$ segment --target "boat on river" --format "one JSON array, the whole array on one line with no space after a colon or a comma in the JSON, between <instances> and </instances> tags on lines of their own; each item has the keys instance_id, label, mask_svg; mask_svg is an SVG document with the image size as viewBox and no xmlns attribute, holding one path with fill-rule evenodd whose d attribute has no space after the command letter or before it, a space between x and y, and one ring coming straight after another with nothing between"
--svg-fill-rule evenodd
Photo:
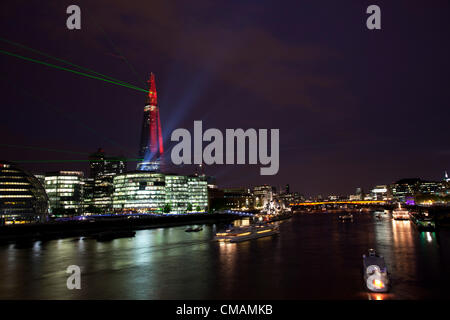
<instances>
[{"instance_id":1,"label":"boat on river","mask_svg":"<svg viewBox=\"0 0 450 320\"><path fill-rule=\"evenodd\" d=\"M365 285L369 291L376 292L385 292L389 291L389 283L390 283L386 265L383 256L376 253L374 249L369 249L368 255L363 254L363 276Z\"/></svg>"},{"instance_id":2,"label":"boat on river","mask_svg":"<svg viewBox=\"0 0 450 320\"><path fill-rule=\"evenodd\" d=\"M409 220L410 218L410 214L408 210L404 208L402 208L400 202L398 205L398 208L394 209L392 213L392 216L394 220Z\"/></svg>"},{"instance_id":3,"label":"boat on river","mask_svg":"<svg viewBox=\"0 0 450 320\"><path fill-rule=\"evenodd\" d=\"M436 227L435 225L435 221L429 216L430 215L426 212L422 213L415 213L410 215L411 219L417 227L419 231L435 231Z\"/></svg>"},{"instance_id":4,"label":"boat on river","mask_svg":"<svg viewBox=\"0 0 450 320\"><path fill-rule=\"evenodd\" d=\"M235 243L254 239L271 236L275 235L279 233L279 228L278 223L274 222L265 222L263 223L257 223L245 226L233 227L222 232L216 233L215 239L216 241L225 242Z\"/></svg>"}]
</instances>

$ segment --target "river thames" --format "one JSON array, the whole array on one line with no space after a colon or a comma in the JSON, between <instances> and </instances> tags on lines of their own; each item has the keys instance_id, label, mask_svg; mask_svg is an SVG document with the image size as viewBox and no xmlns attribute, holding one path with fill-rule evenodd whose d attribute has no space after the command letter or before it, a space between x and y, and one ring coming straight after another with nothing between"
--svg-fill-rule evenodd
<instances>
[{"instance_id":1,"label":"river thames","mask_svg":"<svg viewBox=\"0 0 450 320\"><path fill-rule=\"evenodd\" d=\"M318 299L322 300L339 299L448 299L450 280L450 230L441 230L437 232L418 232L411 221L393 221L389 215L381 213L381 219L377 219L374 213L355 213L354 222L341 222L334 213L318 213L314 214L298 214L280 224L280 235L234 244L219 243L212 241L215 232L225 225L203 225L203 231L195 233L185 232L186 227L159 228L137 231L135 237L102 242L87 238L69 238L44 242L38 241L26 245L6 244L0 246L0 299ZM362 255L370 248L374 248L385 257L392 284L391 292L384 294L369 294L364 289L362 277ZM79 265L82 271L80 290L68 290L66 286L67 275L66 270L69 265Z\"/></svg>"}]
</instances>

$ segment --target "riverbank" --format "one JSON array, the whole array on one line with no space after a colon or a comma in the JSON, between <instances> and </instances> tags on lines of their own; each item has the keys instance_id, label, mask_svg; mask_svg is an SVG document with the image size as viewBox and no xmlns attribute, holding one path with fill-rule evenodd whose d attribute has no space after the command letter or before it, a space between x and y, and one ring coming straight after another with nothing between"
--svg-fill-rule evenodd
<instances>
[{"instance_id":1,"label":"riverbank","mask_svg":"<svg viewBox=\"0 0 450 320\"><path fill-rule=\"evenodd\" d=\"M0 226L0 242L19 241L49 240L63 238L81 236L91 236L96 233L111 230L135 230L170 227L194 224L212 224L220 222L229 222L243 217L237 214L210 213L196 214L165 216L117 216L84 220L58 221L21 225Z\"/></svg>"}]
</instances>

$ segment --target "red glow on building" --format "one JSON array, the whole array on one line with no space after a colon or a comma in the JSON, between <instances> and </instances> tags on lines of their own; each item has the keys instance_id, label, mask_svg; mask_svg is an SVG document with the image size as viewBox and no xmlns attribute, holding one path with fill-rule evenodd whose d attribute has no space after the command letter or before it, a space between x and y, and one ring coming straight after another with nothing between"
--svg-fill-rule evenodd
<instances>
[{"instance_id":1,"label":"red glow on building","mask_svg":"<svg viewBox=\"0 0 450 320\"><path fill-rule=\"evenodd\" d=\"M149 88L146 105L144 109L144 119L142 131L140 153L140 157L145 158L145 161L154 161L160 159L164 151L160 115L157 100L157 93L154 74L152 72L148 81L149 85Z\"/></svg>"},{"instance_id":2,"label":"red glow on building","mask_svg":"<svg viewBox=\"0 0 450 320\"><path fill-rule=\"evenodd\" d=\"M155 78L153 73L151 73L150 78L147 82L149 83L149 92L148 96L149 100L149 104L152 106L157 106L157 94L155 82Z\"/></svg>"}]
</instances>

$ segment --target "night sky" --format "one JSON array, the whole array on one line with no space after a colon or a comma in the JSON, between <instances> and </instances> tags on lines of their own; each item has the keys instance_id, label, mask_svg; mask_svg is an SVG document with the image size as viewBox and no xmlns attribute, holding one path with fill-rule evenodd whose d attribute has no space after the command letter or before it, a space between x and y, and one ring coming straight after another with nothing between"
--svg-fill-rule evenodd
<instances>
[{"instance_id":1,"label":"night sky","mask_svg":"<svg viewBox=\"0 0 450 320\"><path fill-rule=\"evenodd\" d=\"M37 1L2 1L0 5L0 36L57 57L144 88L151 72L155 73L166 150L170 150L170 133L177 128L193 129L193 120L202 120L204 128L280 129L280 170L276 176L259 176L260 165L249 166L239 165L206 167L205 173L216 176L219 186L250 186L265 183L280 186L289 183L292 190L308 195L351 194L358 186L366 190L377 184L391 183L401 178L414 177L439 180L450 167L449 127L450 75L449 57L450 5L449 0L419 1L255 1L206 0L184 1ZM137 158L145 97L144 93L0 54L1 91L0 140L0 159L20 162L21 166L36 173L54 170L87 170L87 162L47 162L58 160L83 160L100 146L110 155L121 154L129 158ZM82 29L71 31L66 28L66 7L72 4L81 6ZM366 7L372 4L380 5L382 30L371 31L366 28ZM62 64L0 41L0 49L58 64ZM190 173L193 167L171 168ZM136 163L130 162L127 169L134 170ZM27 164L22 161L41 161Z\"/></svg>"}]
</instances>

